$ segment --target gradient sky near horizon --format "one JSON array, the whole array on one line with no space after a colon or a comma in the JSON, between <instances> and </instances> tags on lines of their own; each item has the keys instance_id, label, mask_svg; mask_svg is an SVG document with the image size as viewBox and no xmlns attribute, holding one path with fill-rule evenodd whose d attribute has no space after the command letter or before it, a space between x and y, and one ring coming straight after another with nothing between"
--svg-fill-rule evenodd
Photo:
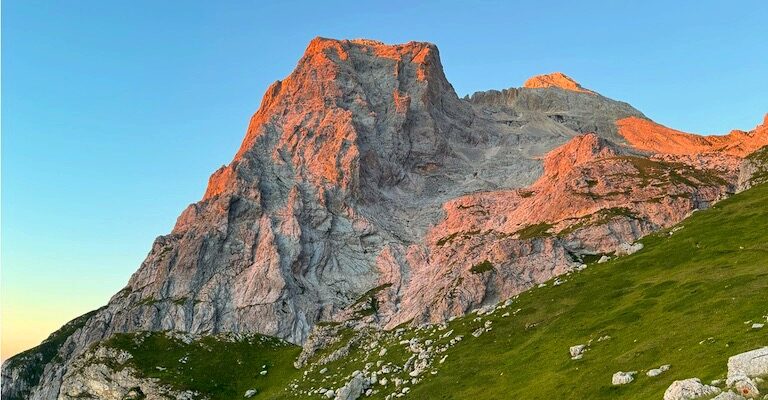
<instances>
[{"instance_id":1,"label":"gradient sky near horizon","mask_svg":"<svg viewBox=\"0 0 768 400\"><path fill-rule=\"evenodd\" d=\"M2 284L2 359L35 345L68 320L106 303L126 282L148 252L154 237L169 232L182 208L202 197L209 174L232 158L268 84L289 74L312 37L371 38L386 42L429 41L438 44L447 76L460 96L479 90L520 86L528 76L559 70L606 96L627 101L658 122L680 130L702 133L725 133L734 128L749 130L762 121L768 109L768 1L481 1L430 2L392 1L366 4L359 2L249 2L67 1L6 0L2 2Z\"/></svg>"}]
</instances>

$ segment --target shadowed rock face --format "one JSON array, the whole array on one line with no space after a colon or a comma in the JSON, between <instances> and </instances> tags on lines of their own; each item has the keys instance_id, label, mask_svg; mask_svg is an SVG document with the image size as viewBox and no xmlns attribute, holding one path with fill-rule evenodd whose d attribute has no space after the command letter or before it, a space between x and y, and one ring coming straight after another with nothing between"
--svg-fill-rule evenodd
<instances>
[{"instance_id":1,"label":"shadowed rock face","mask_svg":"<svg viewBox=\"0 0 768 400\"><path fill-rule=\"evenodd\" d=\"M223 332L259 332L302 344L317 321L353 318L383 327L440 320L507 297L581 265L581 255L609 252L658 228L674 224L694 209L706 207L733 190L741 169L740 152L721 157L672 154L652 155L617 128L617 120L648 121L637 109L582 88L568 77L537 78L526 88L481 92L460 100L443 74L437 47L417 42L391 46L368 40L337 40L314 38L291 75L269 87L232 163L213 173L202 201L190 205L180 216L171 234L157 238L148 256L126 286L65 341L58 352L63 362L50 362L30 398L55 399L68 364L89 345L114 333L142 330L180 330L203 334ZM378 286L378 310L362 318L355 312L359 296Z\"/></svg>"}]
</instances>

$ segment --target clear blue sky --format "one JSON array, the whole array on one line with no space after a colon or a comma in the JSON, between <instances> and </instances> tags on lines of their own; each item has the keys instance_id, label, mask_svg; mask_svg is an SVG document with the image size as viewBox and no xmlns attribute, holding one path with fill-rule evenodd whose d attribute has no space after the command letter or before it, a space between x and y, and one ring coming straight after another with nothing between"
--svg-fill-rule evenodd
<instances>
[{"instance_id":1,"label":"clear blue sky","mask_svg":"<svg viewBox=\"0 0 768 400\"><path fill-rule=\"evenodd\" d=\"M210 173L232 158L267 85L289 74L311 37L373 38L391 43L419 40L438 44L447 74L460 96L478 90L519 86L528 76L560 70L606 96L629 102L654 119L673 128L700 133L724 133L733 128L751 129L768 113L768 1L600 1L575 3L570 1L414 2L391 1L365 5L360 2L284 2L273 6L261 2L135 1L51 1L7 0L2 2L2 285L4 356L36 343L67 320L105 303L109 296L121 288L145 256L154 237L168 232L182 208L201 197Z\"/></svg>"}]
</instances>

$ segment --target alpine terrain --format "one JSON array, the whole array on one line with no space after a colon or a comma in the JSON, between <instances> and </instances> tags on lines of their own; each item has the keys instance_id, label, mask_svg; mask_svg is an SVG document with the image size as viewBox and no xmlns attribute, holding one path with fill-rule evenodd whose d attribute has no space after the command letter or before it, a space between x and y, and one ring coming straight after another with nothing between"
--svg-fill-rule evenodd
<instances>
[{"instance_id":1,"label":"alpine terrain","mask_svg":"<svg viewBox=\"0 0 768 400\"><path fill-rule=\"evenodd\" d=\"M768 391L768 301L768 138L768 119L753 129L709 137L681 132L656 123L628 104L605 97L559 72L530 78L522 87L481 92L460 99L444 75L437 47L427 42L386 45L374 40L313 39L291 75L269 86L231 163L213 172L203 198L182 212L170 234L156 238L145 261L108 304L68 323L39 346L9 359L2 367L3 399L355 399L362 398L469 399L627 399L762 398Z\"/></svg>"}]
</instances>

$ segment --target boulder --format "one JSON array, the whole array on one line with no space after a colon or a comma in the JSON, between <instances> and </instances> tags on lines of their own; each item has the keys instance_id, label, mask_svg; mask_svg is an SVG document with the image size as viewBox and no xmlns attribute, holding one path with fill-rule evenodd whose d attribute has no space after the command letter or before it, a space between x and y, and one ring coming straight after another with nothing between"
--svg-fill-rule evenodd
<instances>
[{"instance_id":1,"label":"boulder","mask_svg":"<svg viewBox=\"0 0 768 400\"><path fill-rule=\"evenodd\" d=\"M576 357L582 354L586 348L587 346L583 344L578 344L580 345L571 346L569 349L570 354L572 358Z\"/></svg>"},{"instance_id":2,"label":"boulder","mask_svg":"<svg viewBox=\"0 0 768 400\"><path fill-rule=\"evenodd\" d=\"M728 361L728 373L726 383L730 388L737 382L749 378L753 378L768 375L768 347L764 347L730 357Z\"/></svg>"},{"instance_id":3,"label":"boulder","mask_svg":"<svg viewBox=\"0 0 768 400\"><path fill-rule=\"evenodd\" d=\"M358 399L366 388L367 380L360 371L356 371L353 375L352 379L346 383L343 387L340 388L336 394L336 400L354 400Z\"/></svg>"},{"instance_id":4,"label":"boulder","mask_svg":"<svg viewBox=\"0 0 768 400\"><path fill-rule=\"evenodd\" d=\"M731 387L733 387L735 390L737 392L743 396L749 398L757 398L760 394L755 382L750 377L742 376L741 378L734 381Z\"/></svg>"},{"instance_id":5,"label":"boulder","mask_svg":"<svg viewBox=\"0 0 768 400\"><path fill-rule=\"evenodd\" d=\"M671 366L667 364L668 365L663 365L658 368L652 369L648 371L647 371L646 375L650 377L655 377L670 369Z\"/></svg>"},{"instance_id":6,"label":"boulder","mask_svg":"<svg viewBox=\"0 0 768 400\"><path fill-rule=\"evenodd\" d=\"M711 400L746 400L744 397L733 392L727 391L729 392L723 392L718 395Z\"/></svg>"},{"instance_id":7,"label":"boulder","mask_svg":"<svg viewBox=\"0 0 768 400\"><path fill-rule=\"evenodd\" d=\"M713 396L720 393L720 389L716 387L703 384L698 378L691 378L689 379L674 381L667 389L664 394L663 400L688 400L697 399L706 396Z\"/></svg>"},{"instance_id":8,"label":"boulder","mask_svg":"<svg viewBox=\"0 0 768 400\"><path fill-rule=\"evenodd\" d=\"M634 375L638 372L634 371L626 372L619 371L612 375L612 385L622 385L630 383L634 380Z\"/></svg>"},{"instance_id":9,"label":"boulder","mask_svg":"<svg viewBox=\"0 0 768 400\"><path fill-rule=\"evenodd\" d=\"M643 248L643 243L636 243L632 244L626 243L622 243L617 248L615 253L617 256L628 255L635 253Z\"/></svg>"}]
</instances>

